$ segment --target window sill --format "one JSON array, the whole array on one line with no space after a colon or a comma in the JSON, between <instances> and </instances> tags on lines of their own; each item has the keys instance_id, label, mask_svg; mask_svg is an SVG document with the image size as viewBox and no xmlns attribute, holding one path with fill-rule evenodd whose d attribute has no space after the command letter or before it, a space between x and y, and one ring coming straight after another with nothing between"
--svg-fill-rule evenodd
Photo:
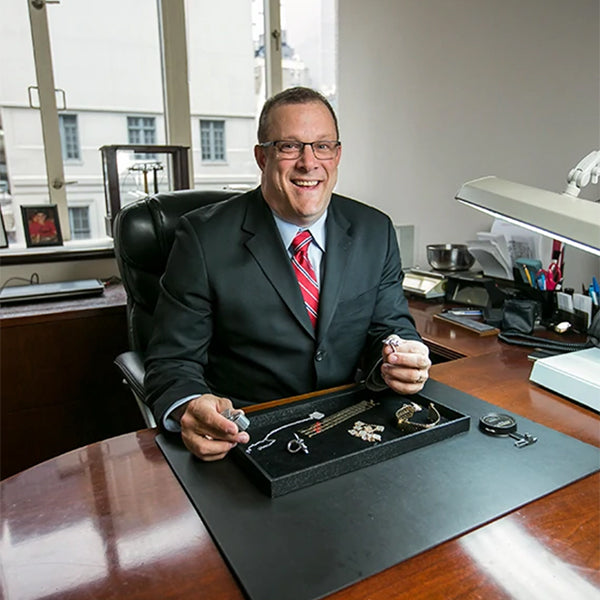
<instances>
[{"instance_id":1,"label":"window sill","mask_svg":"<svg viewBox=\"0 0 600 600\"><path fill-rule=\"evenodd\" d=\"M65 242L63 246L42 247L38 248L14 247L0 250L0 265L13 265L37 263L45 263L110 258L114 257L113 241L110 237L93 240L82 240Z\"/></svg>"}]
</instances>

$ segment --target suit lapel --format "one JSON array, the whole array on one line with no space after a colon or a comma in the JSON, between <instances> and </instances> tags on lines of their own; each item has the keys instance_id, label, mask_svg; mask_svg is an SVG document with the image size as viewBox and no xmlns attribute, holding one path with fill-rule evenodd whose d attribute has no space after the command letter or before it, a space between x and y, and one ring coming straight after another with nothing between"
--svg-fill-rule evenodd
<instances>
[{"instance_id":1,"label":"suit lapel","mask_svg":"<svg viewBox=\"0 0 600 600\"><path fill-rule=\"evenodd\" d=\"M321 289L319 305L318 331L319 339L323 337L329 326L335 312L343 281L346 275L346 270L353 239L349 233L350 223L344 215L338 210L334 196L329 206L326 227L326 247L324 267L321 274Z\"/></svg>"},{"instance_id":2,"label":"suit lapel","mask_svg":"<svg viewBox=\"0 0 600 600\"><path fill-rule=\"evenodd\" d=\"M249 235L245 245L257 262L267 278L298 321L310 335L315 336L314 331L288 257L287 251L284 247L268 205L263 199L259 189L249 200L247 210L242 227Z\"/></svg>"}]
</instances>

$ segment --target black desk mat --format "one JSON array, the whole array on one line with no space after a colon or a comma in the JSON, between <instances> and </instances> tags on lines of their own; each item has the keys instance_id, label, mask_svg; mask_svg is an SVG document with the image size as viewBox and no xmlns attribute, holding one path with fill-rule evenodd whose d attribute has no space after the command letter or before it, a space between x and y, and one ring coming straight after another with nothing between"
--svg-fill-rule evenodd
<instances>
[{"instance_id":1,"label":"black desk mat","mask_svg":"<svg viewBox=\"0 0 600 600\"><path fill-rule=\"evenodd\" d=\"M509 412L430 379L423 390L426 395L471 417L470 431L367 467L273 499L261 493L230 457L214 463L203 463L190 455L177 437L159 434L157 442L247 596L252 600L315 600L357 582L490 521L600 469L600 450L594 447L516 415L520 433L528 432L538 437L537 444L516 449L511 438L494 438L480 432L477 427L479 417L489 412Z\"/></svg>"}]
</instances>

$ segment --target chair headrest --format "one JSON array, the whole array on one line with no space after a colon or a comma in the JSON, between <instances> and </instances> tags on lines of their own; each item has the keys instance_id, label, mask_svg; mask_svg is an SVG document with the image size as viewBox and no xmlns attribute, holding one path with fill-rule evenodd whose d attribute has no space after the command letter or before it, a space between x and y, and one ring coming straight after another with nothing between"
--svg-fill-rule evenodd
<instances>
[{"instance_id":1,"label":"chair headrest","mask_svg":"<svg viewBox=\"0 0 600 600\"><path fill-rule=\"evenodd\" d=\"M240 194L236 191L218 190L211 191L182 190L157 194L123 207L115 217L114 236L115 254L122 274L123 268L138 269L159 275L163 273L174 239L176 227L181 216L194 209L226 200Z\"/></svg>"}]
</instances>

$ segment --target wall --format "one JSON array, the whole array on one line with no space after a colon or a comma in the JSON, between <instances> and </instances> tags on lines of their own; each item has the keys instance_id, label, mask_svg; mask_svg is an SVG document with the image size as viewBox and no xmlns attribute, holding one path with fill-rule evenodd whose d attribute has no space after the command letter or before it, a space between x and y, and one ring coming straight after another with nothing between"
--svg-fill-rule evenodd
<instances>
[{"instance_id":1,"label":"wall","mask_svg":"<svg viewBox=\"0 0 600 600\"><path fill-rule=\"evenodd\" d=\"M386 210L397 224L415 223L416 262L426 268L425 247L428 243L463 242L482 230L488 230L492 220L455 202L454 194L463 182L488 174L555 191L563 191L568 170L600 143L599 0L416 0L340 0L339 5L339 117L344 147L338 190ZM600 272L600 260L571 249L567 253L567 283L578 287L581 280ZM598 186L590 186L580 196L599 199Z\"/></svg>"}]
</instances>

